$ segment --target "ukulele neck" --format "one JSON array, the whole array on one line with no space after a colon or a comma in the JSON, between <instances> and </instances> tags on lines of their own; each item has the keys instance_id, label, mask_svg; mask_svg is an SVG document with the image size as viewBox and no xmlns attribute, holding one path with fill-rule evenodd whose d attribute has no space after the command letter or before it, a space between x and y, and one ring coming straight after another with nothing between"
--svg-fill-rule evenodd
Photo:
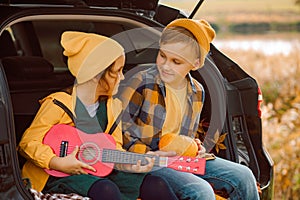
<instances>
[{"instance_id":1,"label":"ukulele neck","mask_svg":"<svg viewBox=\"0 0 300 200\"><path fill-rule=\"evenodd\" d=\"M110 163L129 164L136 164L138 160L141 160L141 164L144 165L145 165L149 162L146 160L146 157L155 158L155 160L154 165L157 166L162 167L166 167L167 165L167 157L161 157L153 155L147 154L140 154L129 152L125 152L117 150L107 149L103 149L102 154L102 162L106 163Z\"/></svg>"}]
</instances>

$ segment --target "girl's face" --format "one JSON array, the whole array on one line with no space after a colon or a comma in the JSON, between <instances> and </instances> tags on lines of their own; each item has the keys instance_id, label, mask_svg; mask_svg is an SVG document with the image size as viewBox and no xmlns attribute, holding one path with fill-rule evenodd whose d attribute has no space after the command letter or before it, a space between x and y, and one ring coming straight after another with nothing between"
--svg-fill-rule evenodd
<instances>
[{"instance_id":1,"label":"girl's face","mask_svg":"<svg viewBox=\"0 0 300 200\"><path fill-rule=\"evenodd\" d=\"M115 80L108 80L111 81L110 85L113 90L112 91L112 95L115 95L118 91L119 85L121 80L124 80L123 68L125 63L125 55L122 55L116 60L113 67L112 68L112 73L116 74L117 76Z\"/></svg>"},{"instance_id":2,"label":"girl's face","mask_svg":"<svg viewBox=\"0 0 300 200\"><path fill-rule=\"evenodd\" d=\"M161 44L159 52L157 56L156 62L161 79L166 83L175 89L179 89L185 86L185 78L188 73L194 68L198 67L199 59L196 58L195 53L190 53L193 52L192 48L183 43L173 43L171 44Z\"/></svg>"},{"instance_id":3,"label":"girl's face","mask_svg":"<svg viewBox=\"0 0 300 200\"><path fill-rule=\"evenodd\" d=\"M115 95L118 91L119 84L121 80L124 80L123 69L125 62L125 55L123 55L116 59L116 60L113 64L103 75L105 77L101 77L99 81L98 88L103 91L104 87L106 90L106 92L108 96L110 96Z\"/></svg>"}]
</instances>

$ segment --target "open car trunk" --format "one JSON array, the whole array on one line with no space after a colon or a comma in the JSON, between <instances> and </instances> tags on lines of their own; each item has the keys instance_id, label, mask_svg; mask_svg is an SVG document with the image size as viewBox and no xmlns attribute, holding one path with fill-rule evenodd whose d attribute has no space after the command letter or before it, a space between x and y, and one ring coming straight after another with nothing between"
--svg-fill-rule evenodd
<instances>
[{"instance_id":1,"label":"open car trunk","mask_svg":"<svg viewBox=\"0 0 300 200\"><path fill-rule=\"evenodd\" d=\"M185 15L179 10L162 5L157 0L141 1L136 0L108 1L27 1L7 0L6 6L0 6L0 115L0 197L7 197L7 199L28 199L33 198L25 188L21 179L20 167L24 163L24 159L17 154L16 147L25 129L29 126L39 107L38 100L53 92L58 91L74 83L74 79L69 73L62 56L62 50L59 43L60 34L66 30L74 30L92 32L112 37L121 43L126 48L126 64L124 69L125 73L141 64L154 63L156 58L160 33L164 26L176 18L187 17L192 18L200 7L203 1L199 1L189 16ZM248 166L253 172L263 189L262 199L272 199L273 165L272 161L262 144L262 133L260 113L260 98L259 87L256 81L246 73L235 63L221 52L212 44L210 53L206 60L204 68L191 74L204 86L206 95L204 108L201 118L205 131L203 139L210 151L223 158ZM38 76L26 76L26 67L31 66L30 59L26 61L27 57L37 57L46 61L40 64L48 63L54 69L48 78L44 73L42 79ZM20 66L24 66L24 72L16 70L9 71L3 63L8 57L13 57L17 60L21 60ZM208 139L215 139L216 132L224 137L223 143L227 148L218 148Z\"/></svg>"}]
</instances>

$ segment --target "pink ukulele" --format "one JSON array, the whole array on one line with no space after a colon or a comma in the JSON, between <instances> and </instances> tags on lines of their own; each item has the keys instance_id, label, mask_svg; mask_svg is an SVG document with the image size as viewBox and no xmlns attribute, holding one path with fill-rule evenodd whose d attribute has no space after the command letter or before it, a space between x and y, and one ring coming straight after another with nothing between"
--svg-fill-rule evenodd
<instances>
[{"instance_id":1,"label":"pink ukulele","mask_svg":"<svg viewBox=\"0 0 300 200\"><path fill-rule=\"evenodd\" d=\"M130 164L136 164L138 160L141 160L143 165L147 163L145 157L155 157L155 166L172 168L179 171L192 173L202 175L205 173L205 168L206 158L193 158L184 156L164 157L120 151L115 149L116 144L112 136L105 133L87 134L71 126L63 124L53 125L44 138L43 143L49 145L57 156L63 157L71 153L77 145L79 147L79 151L77 155L78 160L90 165L96 169L96 172L85 169L88 173L96 176L102 177L106 176L112 172L115 163ZM45 169L46 172L52 176L61 177L69 176L69 174L54 170Z\"/></svg>"}]
</instances>

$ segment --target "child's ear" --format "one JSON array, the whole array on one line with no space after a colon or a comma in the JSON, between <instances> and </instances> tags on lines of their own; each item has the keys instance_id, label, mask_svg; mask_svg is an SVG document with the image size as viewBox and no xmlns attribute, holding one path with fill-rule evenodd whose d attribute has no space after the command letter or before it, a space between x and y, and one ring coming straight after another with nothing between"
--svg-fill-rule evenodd
<instances>
[{"instance_id":1,"label":"child's ear","mask_svg":"<svg viewBox=\"0 0 300 200\"><path fill-rule=\"evenodd\" d=\"M200 60L201 59L197 58L194 63L193 66L192 70L196 70L200 68Z\"/></svg>"}]
</instances>

